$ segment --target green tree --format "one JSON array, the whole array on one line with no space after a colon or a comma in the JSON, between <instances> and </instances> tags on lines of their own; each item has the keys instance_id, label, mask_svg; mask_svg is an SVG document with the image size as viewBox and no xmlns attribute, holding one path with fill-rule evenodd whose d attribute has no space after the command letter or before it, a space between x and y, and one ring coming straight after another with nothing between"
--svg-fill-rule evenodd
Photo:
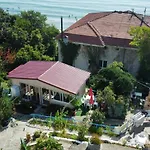
<instances>
[{"instance_id":1,"label":"green tree","mask_svg":"<svg viewBox=\"0 0 150 150\"><path fill-rule=\"evenodd\" d=\"M114 105L115 101L115 96L116 96L113 91L111 87L110 88L110 84L109 86L105 87L103 91L102 90L103 96L104 101L105 99L106 104L110 106Z\"/></svg>"},{"instance_id":2,"label":"green tree","mask_svg":"<svg viewBox=\"0 0 150 150\"><path fill-rule=\"evenodd\" d=\"M144 81L145 82L150 82L150 58L149 60L150 56L150 28L145 26L146 27L135 27L131 28L130 33L133 38L132 42L130 44L133 46L138 48L138 54L140 61L140 66L138 76L139 79Z\"/></svg>"},{"instance_id":3,"label":"green tree","mask_svg":"<svg viewBox=\"0 0 150 150\"><path fill-rule=\"evenodd\" d=\"M39 12L32 11L22 11L21 14L13 15L10 14L2 9L0 9L0 16L1 14L0 23L0 45L1 49L3 52L3 54L7 52L8 49L15 54L17 53L16 58L15 64L10 67L9 62L7 66L5 66L6 70L10 70L11 67L12 69L22 63L24 63L29 60L50 60L54 60L57 54L58 54L57 50L57 46L55 38L59 31L54 25L48 25L46 22L47 19L45 15L43 15ZM23 58L23 55L25 55L25 58ZM23 52L20 51L23 50Z\"/></svg>"},{"instance_id":4,"label":"green tree","mask_svg":"<svg viewBox=\"0 0 150 150\"><path fill-rule=\"evenodd\" d=\"M16 57L16 63L20 64L24 63L23 64L30 60L40 60L41 59L40 55L41 56L40 52L35 50L34 49L33 47L29 45L25 45L25 47L20 49L17 54Z\"/></svg>"},{"instance_id":5,"label":"green tree","mask_svg":"<svg viewBox=\"0 0 150 150\"><path fill-rule=\"evenodd\" d=\"M36 29L32 31L31 34L30 45L33 46L43 42L43 38L41 34L39 29Z\"/></svg>"},{"instance_id":6,"label":"green tree","mask_svg":"<svg viewBox=\"0 0 150 150\"><path fill-rule=\"evenodd\" d=\"M25 30L29 32L28 33L33 31L34 30L38 29L41 30L46 26L46 22L47 18L46 15L42 15L40 12L36 12L32 10L28 10L30 11L22 11L20 17L21 18L17 18L16 23L17 26L19 26Z\"/></svg>"},{"instance_id":7,"label":"green tree","mask_svg":"<svg viewBox=\"0 0 150 150\"><path fill-rule=\"evenodd\" d=\"M8 42L7 47L8 47L15 51L17 51L25 45L28 41L28 32L23 30L23 29L16 26L12 26L14 27L10 27L6 29L7 33L7 44Z\"/></svg>"},{"instance_id":8,"label":"green tree","mask_svg":"<svg viewBox=\"0 0 150 150\"><path fill-rule=\"evenodd\" d=\"M10 118L12 114L12 108L13 104L12 106L12 101L9 101L11 100L7 97L1 97L0 100L0 125L2 125L4 121Z\"/></svg>"},{"instance_id":9,"label":"green tree","mask_svg":"<svg viewBox=\"0 0 150 150\"><path fill-rule=\"evenodd\" d=\"M125 71L122 63L118 62L114 62L107 67L102 69L95 75L91 77L89 82L91 87L95 90L102 90L107 86L108 86L111 81L112 83L112 90L113 90L115 94L120 95L129 95L134 86L135 80L135 79L132 75Z\"/></svg>"}]
</instances>

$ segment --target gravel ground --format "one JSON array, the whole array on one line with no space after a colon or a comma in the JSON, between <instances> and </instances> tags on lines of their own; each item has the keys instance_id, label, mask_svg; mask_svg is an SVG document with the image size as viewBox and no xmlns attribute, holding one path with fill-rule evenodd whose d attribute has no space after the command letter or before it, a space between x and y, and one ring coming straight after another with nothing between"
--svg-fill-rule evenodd
<instances>
[{"instance_id":1,"label":"gravel ground","mask_svg":"<svg viewBox=\"0 0 150 150\"><path fill-rule=\"evenodd\" d=\"M14 127L10 127L10 126L6 129L0 132L0 150L2 149L3 150L20 150L20 138L25 138L27 132L28 133L33 134L34 132L38 130L39 129L33 128L26 126L26 122L18 121L18 126ZM64 149L65 150L71 150L70 147L73 146L72 142L70 142L58 141L63 145ZM43 131L45 130L40 130Z\"/></svg>"},{"instance_id":2,"label":"gravel ground","mask_svg":"<svg viewBox=\"0 0 150 150\"><path fill-rule=\"evenodd\" d=\"M4 150L19 150L20 148L20 138L24 138L26 135L26 133L31 133L31 134L35 132L37 129L27 127L25 124L27 123L19 121L18 122L18 126L14 127L10 127L10 126L6 129L0 132L0 149L2 148Z\"/></svg>"},{"instance_id":3,"label":"gravel ground","mask_svg":"<svg viewBox=\"0 0 150 150\"><path fill-rule=\"evenodd\" d=\"M137 149L126 147L113 144L107 144L103 143L101 146L101 150L137 150Z\"/></svg>"}]
</instances>

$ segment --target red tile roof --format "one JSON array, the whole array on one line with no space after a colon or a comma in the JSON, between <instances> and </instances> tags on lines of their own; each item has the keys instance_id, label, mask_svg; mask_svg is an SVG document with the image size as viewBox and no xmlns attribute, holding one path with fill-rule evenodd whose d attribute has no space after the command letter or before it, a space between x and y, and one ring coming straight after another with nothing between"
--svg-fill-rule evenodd
<instances>
[{"instance_id":1,"label":"red tile roof","mask_svg":"<svg viewBox=\"0 0 150 150\"><path fill-rule=\"evenodd\" d=\"M111 12L105 12L95 13L91 13L87 15L75 23L64 31L64 35L68 35L69 41L82 43L98 45L108 45L115 46L130 47L130 45L129 44L132 38L129 33L128 31L129 31L132 25L133 27L140 26L150 26L150 16L145 16L143 21L142 16L144 15L133 13L135 12L127 11L123 11L125 12L119 11L115 11ZM60 36L57 37L60 38Z\"/></svg>"},{"instance_id":2,"label":"red tile roof","mask_svg":"<svg viewBox=\"0 0 150 150\"><path fill-rule=\"evenodd\" d=\"M21 65L19 66L10 72L9 73L8 77L11 78L20 78L25 79L23 78L28 79L39 79L37 78L41 75L56 63L57 62L51 61L30 61L26 63L27 64Z\"/></svg>"},{"instance_id":3,"label":"red tile roof","mask_svg":"<svg viewBox=\"0 0 150 150\"><path fill-rule=\"evenodd\" d=\"M40 81L58 88L71 93L76 95L81 87L89 77L90 75L90 73L86 71L84 71L57 61L58 62L54 62L36 61L29 61L29 62L25 64L18 67L12 71L8 74L8 78L28 79L36 79Z\"/></svg>"}]
</instances>

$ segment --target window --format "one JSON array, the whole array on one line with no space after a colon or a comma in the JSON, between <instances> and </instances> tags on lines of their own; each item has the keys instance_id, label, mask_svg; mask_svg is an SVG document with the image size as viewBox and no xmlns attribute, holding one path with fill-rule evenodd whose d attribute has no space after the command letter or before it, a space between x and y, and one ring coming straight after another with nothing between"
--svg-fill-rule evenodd
<instances>
[{"instance_id":1,"label":"window","mask_svg":"<svg viewBox=\"0 0 150 150\"><path fill-rule=\"evenodd\" d=\"M103 68L103 61L101 60L99 60L99 64L100 68Z\"/></svg>"},{"instance_id":2,"label":"window","mask_svg":"<svg viewBox=\"0 0 150 150\"><path fill-rule=\"evenodd\" d=\"M103 67L107 67L107 61L104 61L103 63Z\"/></svg>"},{"instance_id":3,"label":"window","mask_svg":"<svg viewBox=\"0 0 150 150\"><path fill-rule=\"evenodd\" d=\"M99 64L100 68L104 68L107 67L107 61L99 60Z\"/></svg>"},{"instance_id":4,"label":"window","mask_svg":"<svg viewBox=\"0 0 150 150\"><path fill-rule=\"evenodd\" d=\"M91 64L91 60L88 61L89 65Z\"/></svg>"}]
</instances>

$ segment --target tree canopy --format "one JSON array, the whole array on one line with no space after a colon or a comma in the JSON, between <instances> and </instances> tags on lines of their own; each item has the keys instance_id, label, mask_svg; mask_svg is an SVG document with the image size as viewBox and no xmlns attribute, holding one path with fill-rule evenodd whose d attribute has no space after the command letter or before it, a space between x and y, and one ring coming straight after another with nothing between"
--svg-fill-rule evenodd
<instances>
[{"instance_id":1,"label":"tree canopy","mask_svg":"<svg viewBox=\"0 0 150 150\"><path fill-rule=\"evenodd\" d=\"M93 75L90 79L90 86L95 90L102 90L112 82L112 87L115 94L120 95L129 95L134 86L134 82L135 80L133 76L124 70L123 64L120 62L113 62L113 63L108 66L108 67L102 69L97 73L99 74Z\"/></svg>"},{"instance_id":2,"label":"tree canopy","mask_svg":"<svg viewBox=\"0 0 150 150\"><path fill-rule=\"evenodd\" d=\"M145 82L150 82L150 58L149 60L150 56L150 28L145 26L146 27L132 27L130 31L131 36L133 36L133 39L131 43L129 43L133 46L137 47L138 49L138 53L140 62L140 66L138 76L139 79Z\"/></svg>"},{"instance_id":3,"label":"tree canopy","mask_svg":"<svg viewBox=\"0 0 150 150\"><path fill-rule=\"evenodd\" d=\"M14 60L14 67L18 66L19 64L27 62L29 60L54 60L57 54L57 50L55 38L59 31L54 25L49 25L46 23L47 19L45 15L43 15L39 12L31 11L33 10L27 11L23 11L19 14L15 15L10 14L2 9L0 9L0 16L1 14L0 23L0 51L3 53L7 53L9 50L9 53L15 55ZM9 70L14 69L9 66Z\"/></svg>"}]
</instances>

